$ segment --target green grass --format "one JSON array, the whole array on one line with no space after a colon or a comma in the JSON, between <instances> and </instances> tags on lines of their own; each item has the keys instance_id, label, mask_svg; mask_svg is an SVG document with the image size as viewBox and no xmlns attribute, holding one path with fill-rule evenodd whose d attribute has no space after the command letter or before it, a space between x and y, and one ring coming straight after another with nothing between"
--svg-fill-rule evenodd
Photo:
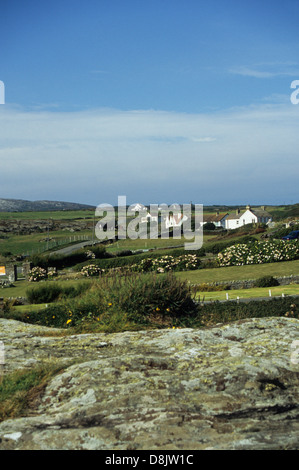
<instances>
[{"instance_id":1,"label":"green grass","mask_svg":"<svg viewBox=\"0 0 299 470\"><path fill-rule=\"evenodd\" d=\"M50 240L48 245L47 241L43 241L47 238L47 232L42 232L40 233L36 233L24 235L11 235L6 239L0 239L0 253L10 252L16 255L29 253L28 254L43 252L49 247L53 251L55 244L53 240ZM91 237L91 231L87 230L81 231L74 234L66 231L51 231L49 234L50 239L56 240L58 244L56 248L58 250L70 244L70 240L73 244L74 237L85 236ZM77 242L84 241L78 239Z\"/></svg>"},{"instance_id":2,"label":"green grass","mask_svg":"<svg viewBox=\"0 0 299 470\"><path fill-rule=\"evenodd\" d=\"M48 304L43 303L41 304L36 304L22 305L16 306L13 308L17 310L16 311L20 313L37 312L47 307Z\"/></svg>"},{"instance_id":3,"label":"green grass","mask_svg":"<svg viewBox=\"0 0 299 470\"><path fill-rule=\"evenodd\" d=\"M11 297L15 298L20 297L24 297L27 288L32 286L32 283L29 282L25 280L20 280L22 281L15 281L14 286L0 289L0 297L6 298Z\"/></svg>"},{"instance_id":4,"label":"green grass","mask_svg":"<svg viewBox=\"0 0 299 470\"><path fill-rule=\"evenodd\" d=\"M29 212L0 212L0 219L9 220L9 219L26 220L46 220L50 219L57 220L71 220L89 218L93 218L94 214L94 210L83 210L73 211L51 211Z\"/></svg>"},{"instance_id":5,"label":"green grass","mask_svg":"<svg viewBox=\"0 0 299 470\"><path fill-rule=\"evenodd\" d=\"M188 280L192 284L210 283L220 281L227 281L253 279L257 279L263 276L267 275L275 277L294 275L299 275L299 260L292 261L282 262L259 265L234 266L209 269L201 269L193 271L187 271L177 272L175 275L182 280ZM26 291L29 287L33 287L37 284L23 280L21 281L16 281L13 287L0 289L0 297L6 298L11 297L25 297ZM65 280L61 279L60 282L67 286L72 285L78 281L70 279L71 280ZM94 282L94 280L81 278L79 282ZM43 284L51 283L57 281L43 281Z\"/></svg>"},{"instance_id":6,"label":"green grass","mask_svg":"<svg viewBox=\"0 0 299 470\"><path fill-rule=\"evenodd\" d=\"M28 370L15 371L9 374L5 375L0 383L0 422L6 419L19 417L25 415L28 409L34 405L50 379L55 375L62 370L63 367L56 364L49 364Z\"/></svg>"},{"instance_id":7,"label":"green grass","mask_svg":"<svg viewBox=\"0 0 299 470\"><path fill-rule=\"evenodd\" d=\"M294 275L299 275L299 260L290 261L273 263L257 264L253 265L235 266L224 267L181 272L176 273L176 276L182 280L186 279L193 284L209 283L214 282L240 280L253 279L257 279L266 275L269 276L278 277Z\"/></svg>"},{"instance_id":8,"label":"green grass","mask_svg":"<svg viewBox=\"0 0 299 470\"><path fill-rule=\"evenodd\" d=\"M169 247L174 247L179 246L183 247L185 243L192 243L192 241L186 240L183 236L179 239L175 239L171 238L167 239L140 239L132 240L130 239L120 240L111 244L106 247L107 252L114 253L119 252L125 250L130 250L134 251L148 249L161 249ZM214 238L216 238L216 235L204 235L203 239L204 247L208 242L212 243Z\"/></svg>"},{"instance_id":9,"label":"green grass","mask_svg":"<svg viewBox=\"0 0 299 470\"><path fill-rule=\"evenodd\" d=\"M39 286L43 286L50 285L54 283L58 282L58 281L42 281L38 283L26 281L27 280L22 280L14 282L14 287L11 287L0 289L0 297L7 298L11 297L13 298L22 297L26 297L26 290L29 288L33 288ZM60 284L66 287L72 286L76 286L78 282L83 283L87 283L91 284L95 280L90 278L81 278L77 280L73 279L59 279L59 283Z\"/></svg>"},{"instance_id":10,"label":"green grass","mask_svg":"<svg viewBox=\"0 0 299 470\"><path fill-rule=\"evenodd\" d=\"M264 288L257 288L234 290L223 291L207 292L199 292L196 297L198 299L202 301L206 301L227 300L227 293L230 300L236 300L239 296L239 299L246 299L262 297L269 297L269 289L272 297L277 296L281 297L283 295L288 296L299 295L299 284L290 284L292 285L270 287Z\"/></svg>"}]
</instances>

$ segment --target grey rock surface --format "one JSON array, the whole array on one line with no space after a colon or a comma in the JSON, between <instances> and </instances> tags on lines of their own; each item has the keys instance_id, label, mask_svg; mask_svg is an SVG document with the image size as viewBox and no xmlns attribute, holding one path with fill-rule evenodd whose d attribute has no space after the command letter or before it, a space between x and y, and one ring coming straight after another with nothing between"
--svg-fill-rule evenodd
<instances>
[{"instance_id":1,"label":"grey rock surface","mask_svg":"<svg viewBox=\"0 0 299 470\"><path fill-rule=\"evenodd\" d=\"M298 320L283 317L246 320L207 329L171 329L105 334L90 334L70 336L53 336L53 329L23 324L12 320L0 319L0 339L5 345L5 373L53 361L64 364L65 368L50 381L38 403L26 416L0 422L0 450L209 450L226 450L299 449L299 403Z\"/></svg>"}]
</instances>

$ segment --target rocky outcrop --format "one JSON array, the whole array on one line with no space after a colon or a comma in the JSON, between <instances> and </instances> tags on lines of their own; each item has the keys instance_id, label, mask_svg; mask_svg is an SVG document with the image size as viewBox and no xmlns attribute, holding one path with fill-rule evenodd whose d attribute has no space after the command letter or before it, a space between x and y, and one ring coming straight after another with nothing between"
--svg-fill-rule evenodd
<instances>
[{"instance_id":1,"label":"rocky outcrop","mask_svg":"<svg viewBox=\"0 0 299 470\"><path fill-rule=\"evenodd\" d=\"M31 201L19 199L6 199L0 198L0 212L13 212L36 211L44 211L67 210L80 210L89 209L94 210L95 206L77 203L58 201L46 201L48 200Z\"/></svg>"},{"instance_id":2,"label":"rocky outcrop","mask_svg":"<svg viewBox=\"0 0 299 470\"><path fill-rule=\"evenodd\" d=\"M53 329L27 325L11 320L0 319L0 339L5 345L5 373L22 368L28 368L52 361L65 364L64 370L53 378L36 404L25 416L0 422L0 449L26 450L51 449L149 450L260 449L298 449L299 415L299 403L298 320L285 318L266 318L241 321L208 329L186 329L156 330L107 334L89 334L70 336L51 336Z\"/></svg>"},{"instance_id":3,"label":"rocky outcrop","mask_svg":"<svg viewBox=\"0 0 299 470\"><path fill-rule=\"evenodd\" d=\"M47 220L30 220L9 219L5 220L0 220L0 236L4 237L8 235L15 234L21 235L35 233L44 233L50 231L50 232L60 230L74 232L90 229L93 223L92 220ZM39 240L44 242L44 239Z\"/></svg>"}]
</instances>

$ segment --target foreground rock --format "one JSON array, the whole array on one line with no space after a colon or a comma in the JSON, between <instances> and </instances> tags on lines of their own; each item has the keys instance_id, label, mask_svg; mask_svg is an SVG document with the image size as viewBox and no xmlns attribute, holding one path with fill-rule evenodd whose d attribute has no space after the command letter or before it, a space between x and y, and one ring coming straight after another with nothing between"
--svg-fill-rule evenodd
<instances>
[{"instance_id":1,"label":"foreground rock","mask_svg":"<svg viewBox=\"0 0 299 470\"><path fill-rule=\"evenodd\" d=\"M299 368L297 352L299 320L283 318L269 318L248 320L204 330L183 329L130 332L115 334L95 334L60 337L46 336L50 329L27 325L9 320L0 319L0 340L4 342L6 357L5 373L20 368L30 368L39 364L54 360L65 364L65 370L52 379L36 407L27 416L0 422L0 449L26 450L51 449L146 450L257 449L298 449L299 433L299 407L298 402Z\"/></svg>"}]
</instances>

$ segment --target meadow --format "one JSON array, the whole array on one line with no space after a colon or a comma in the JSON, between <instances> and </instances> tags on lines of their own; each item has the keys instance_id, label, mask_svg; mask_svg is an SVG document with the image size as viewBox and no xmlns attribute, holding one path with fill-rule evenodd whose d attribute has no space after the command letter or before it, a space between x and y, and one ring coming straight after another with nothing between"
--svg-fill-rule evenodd
<instances>
[{"instance_id":1,"label":"meadow","mask_svg":"<svg viewBox=\"0 0 299 470\"><path fill-rule=\"evenodd\" d=\"M259 279L265 276L281 277L299 274L299 259L261 264L219 267L217 257L226 247L241 243L249 244L256 240L261 240L265 230L247 226L228 234L217 231L203 233L203 249L195 254L199 266L191 268L177 261L184 256L185 239L152 239L119 240L103 244L100 250L95 245L72 255L48 258L49 251L74 243L87 236L96 240L89 230L71 234L64 231L49 231L49 237L54 240L52 247L50 241L45 240L46 233L35 233L28 235L11 234L6 238L0 239L0 252L12 253L2 258L2 262L21 254L28 253L27 259L50 266L57 264L58 275L51 280L32 282L25 280L16 281L13 286L1 289L3 316L54 327L63 327L68 331L122 331L127 329L193 326L205 326L213 321L218 322L243 318L247 315L266 315L287 314L288 310L297 316L296 309L290 310L286 303L299 293L298 284L271 287L272 297L281 297L280 304L269 301L261 309L256 301L248 314L248 305L239 305L237 313L230 315L227 309L231 302L217 302L223 300L246 299L269 296L269 287L237 290L219 290L204 292L198 291L198 286L206 283L227 282L239 280ZM54 213L0 213L0 217L23 218L51 218L70 220L93 219L93 211L58 211ZM204 300L214 306L214 314L209 313L207 323L204 311L195 303ZM98 277L87 277L83 276L84 268L90 264L97 267ZM18 305L17 298L27 298L27 305ZM161 266L157 272L153 272L153 266ZM40 258L31 257L39 251ZM168 268L171 258L173 268Z\"/></svg>"},{"instance_id":2,"label":"meadow","mask_svg":"<svg viewBox=\"0 0 299 470\"><path fill-rule=\"evenodd\" d=\"M14 255L22 255L29 256L34 254L43 253L73 244L78 243L82 240L88 238L91 240L92 235L90 230L80 231L80 234L76 234L60 230L55 231L51 231L49 235L49 241L47 232L26 234L21 235L13 234L8 236L8 238L0 238L0 255L2 254L10 253Z\"/></svg>"},{"instance_id":3,"label":"meadow","mask_svg":"<svg viewBox=\"0 0 299 470\"><path fill-rule=\"evenodd\" d=\"M17 212L0 212L0 220L47 220L51 219L56 220L68 220L89 219L93 219L94 215L94 210L63 210L59 211L55 211Z\"/></svg>"}]
</instances>

